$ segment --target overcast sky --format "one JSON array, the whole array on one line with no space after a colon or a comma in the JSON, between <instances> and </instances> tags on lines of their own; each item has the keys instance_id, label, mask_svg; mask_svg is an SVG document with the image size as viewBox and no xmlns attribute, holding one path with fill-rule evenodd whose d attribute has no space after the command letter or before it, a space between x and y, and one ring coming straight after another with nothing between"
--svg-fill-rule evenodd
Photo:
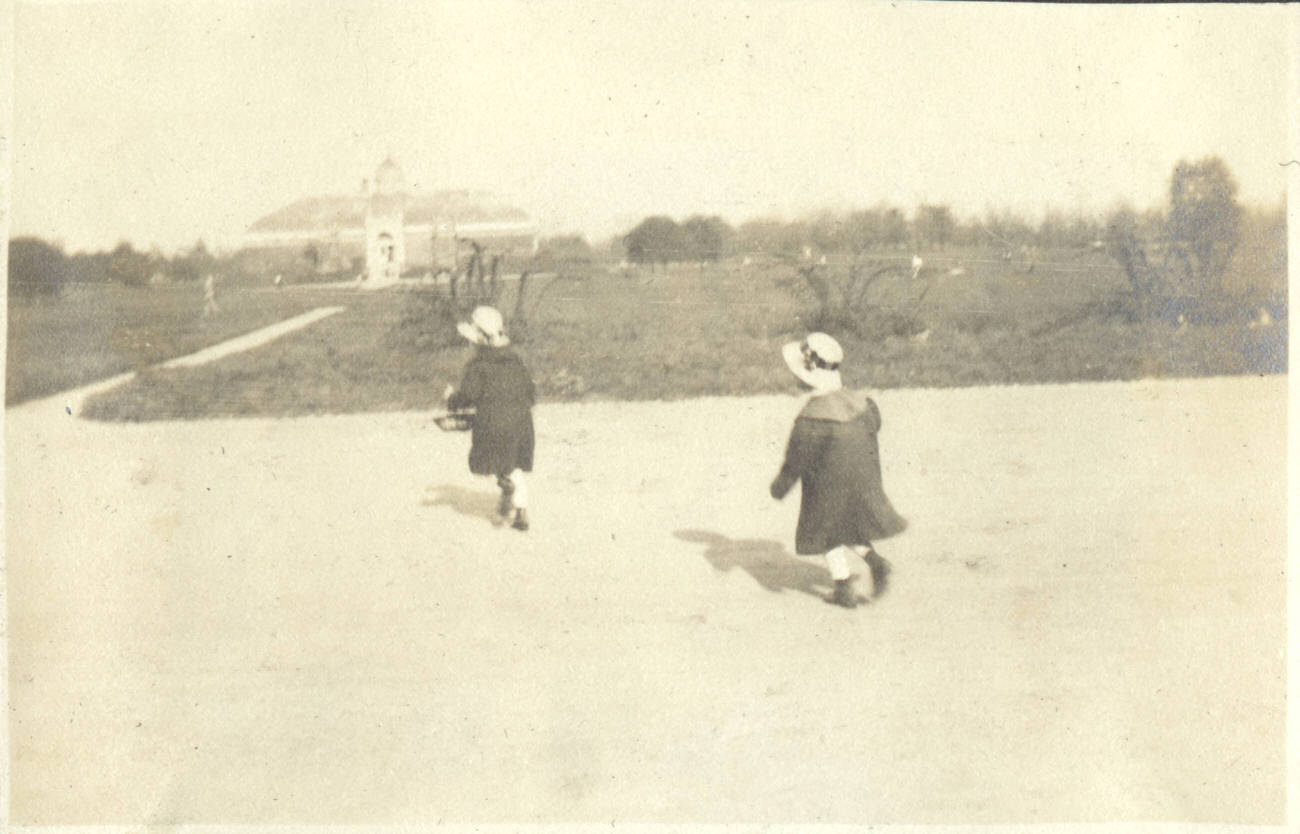
<instances>
[{"instance_id":1,"label":"overcast sky","mask_svg":"<svg viewBox=\"0 0 1300 834\"><path fill-rule=\"evenodd\" d=\"M169 250L201 239L228 246L258 217L301 196L354 192L390 152L420 189L483 188L530 210L547 234L574 231L595 238L626 230L647 214L718 213L734 224L759 215L792 216L821 207L947 203L962 217L1005 208L1036 217L1048 208L1102 212L1123 200L1140 207L1161 203L1175 162L1217 153L1227 161L1247 202L1276 203L1300 168L1280 164L1300 154L1288 135L1296 9L1228 4L1145 7L963 3L717 2L193 3L22 2L15 6L11 232L61 240L70 251L111 246L121 238Z\"/></svg>"}]
</instances>

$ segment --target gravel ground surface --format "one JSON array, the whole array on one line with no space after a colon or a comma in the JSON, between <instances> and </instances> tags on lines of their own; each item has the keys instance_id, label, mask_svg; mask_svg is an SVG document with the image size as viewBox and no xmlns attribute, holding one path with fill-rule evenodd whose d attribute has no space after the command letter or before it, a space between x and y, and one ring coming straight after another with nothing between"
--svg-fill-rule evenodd
<instances>
[{"instance_id":1,"label":"gravel ground surface","mask_svg":"<svg viewBox=\"0 0 1300 834\"><path fill-rule=\"evenodd\" d=\"M794 396L539 406L531 532L493 527L494 485L467 474L468 435L439 433L422 413L126 425L79 421L57 397L6 411L11 822L20 825L223 823L1021 823L1145 821L1282 823L1285 807L1287 381L1279 377L879 393L886 489L913 527L879 548L895 565L890 592L856 612L825 605L825 565L791 555L798 495L776 504L767 495L797 403Z\"/></svg>"}]
</instances>

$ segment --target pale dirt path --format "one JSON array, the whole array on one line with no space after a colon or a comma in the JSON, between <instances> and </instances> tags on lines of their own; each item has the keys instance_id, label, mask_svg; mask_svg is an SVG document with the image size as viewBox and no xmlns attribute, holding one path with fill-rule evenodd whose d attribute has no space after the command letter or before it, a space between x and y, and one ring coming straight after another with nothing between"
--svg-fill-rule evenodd
<instances>
[{"instance_id":1,"label":"pale dirt path","mask_svg":"<svg viewBox=\"0 0 1300 834\"><path fill-rule=\"evenodd\" d=\"M880 549L895 562L894 589L875 605L851 613L824 604L825 568L790 556L798 496L777 505L766 496L796 404L792 397L540 406L532 533L491 528L492 485L465 472L466 436L438 433L421 413L106 426L21 407L6 412L13 823L791 822L880 823L1170 821L1280 823L1284 807L1286 379L1239 379L881 393L886 487L914 527Z\"/></svg>"},{"instance_id":2,"label":"pale dirt path","mask_svg":"<svg viewBox=\"0 0 1300 834\"><path fill-rule=\"evenodd\" d=\"M345 309L342 305L317 308L240 336L222 342L194 353L179 357L162 363L163 368L193 367L223 358L230 355L260 346L289 333L308 326L322 319L341 312Z\"/></svg>"}]
</instances>

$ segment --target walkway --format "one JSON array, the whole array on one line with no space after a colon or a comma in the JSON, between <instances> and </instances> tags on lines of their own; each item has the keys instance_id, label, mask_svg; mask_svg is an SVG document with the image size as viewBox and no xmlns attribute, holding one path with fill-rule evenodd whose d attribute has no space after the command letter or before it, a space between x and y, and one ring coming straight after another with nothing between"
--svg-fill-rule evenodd
<instances>
[{"instance_id":1,"label":"walkway","mask_svg":"<svg viewBox=\"0 0 1300 834\"><path fill-rule=\"evenodd\" d=\"M343 311L346 307L333 306L318 308L217 344L188 355L169 360L156 367L167 368L184 368L193 367L217 360L235 353L258 347L289 333L305 327L327 317ZM113 389L128 382L136 376L136 372L131 371L14 407L24 409L37 409L53 407L68 414L80 414L86 400L90 397Z\"/></svg>"}]
</instances>

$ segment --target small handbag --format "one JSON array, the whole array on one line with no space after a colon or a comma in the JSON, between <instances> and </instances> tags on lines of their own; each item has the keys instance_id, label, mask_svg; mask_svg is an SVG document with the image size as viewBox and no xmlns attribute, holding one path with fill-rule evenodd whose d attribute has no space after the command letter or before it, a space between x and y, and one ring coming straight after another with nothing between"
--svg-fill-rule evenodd
<instances>
[{"instance_id":1,"label":"small handbag","mask_svg":"<svg viewBox=\"0 0 1300 834\"><path fill-rule=\"evenodd\" d=\"M461 432L471 430L473 425L473 418L476 413L472 410L465 411L454 411L434 417L433 421L441 430L449 432Z\"/></svg>"}]
</instances>

